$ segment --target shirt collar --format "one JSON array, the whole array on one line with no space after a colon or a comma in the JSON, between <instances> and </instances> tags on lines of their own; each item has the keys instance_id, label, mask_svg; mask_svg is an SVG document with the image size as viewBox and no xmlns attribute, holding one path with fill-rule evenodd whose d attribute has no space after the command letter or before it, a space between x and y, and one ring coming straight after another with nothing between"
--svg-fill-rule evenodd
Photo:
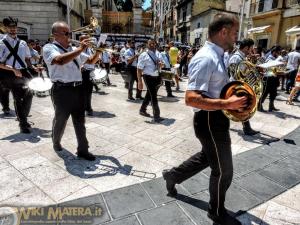
<instances>
[{"instance_id":1,"label":"shirt collar","mask_svg":"<svg viewBox=\"0 0 300 225\"><path fill-rule=\"evenodd\" d=\"M224 49L219 46L216 44L212 42L208 41L206 41L205 44L207 46L216 52L219 56L223 57L224 53Z\"/></svg>"},{"instance_id":2,"label":"shirt collar","mask_svg":"<svg viewBox=\"0 0 300 225\"><path fill-rule=\"evenodd\" d=\"M73 46L69 45L68 44L68 48L64 48L60 43L55 40L51 43L56 44L60 45L62 48L63 48L67 50L68 50Z\"/></svg>"},{"instance_id":3,"label":"shirt collar","mask_svg":"<svg viewBox=\"0 0 300 225\"><path fill-rule=\"evenodd\" d=\"M13 42L18 40L18 37L17 37L14 39L7 34L6 33L5 38L6 40L10 42Z\"/></svg>"},{"instance_id":4,"label":"shirt collar","mask_svg":"<svg viewBox=\"0 0 300 225\"><path fill-rule=\"evenodd\" d=\"M238 49L238 51L237 49L238 53L242 56L243 60L246 56L242 51Z\"/></svg>"}]
</instances>

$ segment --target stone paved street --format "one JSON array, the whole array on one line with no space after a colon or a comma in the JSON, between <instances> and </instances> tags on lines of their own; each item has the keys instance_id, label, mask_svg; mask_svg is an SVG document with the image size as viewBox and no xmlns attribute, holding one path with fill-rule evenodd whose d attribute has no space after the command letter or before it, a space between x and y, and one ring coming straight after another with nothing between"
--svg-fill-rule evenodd
<instances>
[{"instance_id":1,"label":"stone paved street","mask_svg":"<svg viewBox=\"0 0 300 225\"><path fill-rule=\"evenodd\" d=\"M73 126L70 118L62 142L64 149L61 153L57 153L52 149L51 134L51 125L54 112L50 97L38 98L34 96L30 120L34 123L32 135L20 134L15 117L4 117L0 114L0 206L12 205L17 206L23 205L30 206L63 205L67 202L82 198L79 202L88 202L96 197L84 198L88 196L98 196L107 213L95 224L100 224L114 220L110 225L127 224L159 225L210 224L203 213L205 205L197 202L193 205L189 203L196 200L207 201L207 182L209 171L205 171L179 187L179 192L187 199L175 200L165 196L164 183L161 177L162 170L177 165L202 148L194 134L192 124L193 113L184 103L184 91L174 92L177 98L167 98L165 88L160 88L159 103L162 117L167 118L160 124L152 124L150 119L138 115L140 101L130 102L126 100L128 94L120 75L111 74L112 87L101 87L101 91L93 94L93 107L95 115L86 119L87 135L91 150L97 157L96 161L92 162L77 159L75 154L77 145ZM228 195L239 193L241 197L233 198L228 197L230 209L234 212L240 209L248 212L239 216L244 225L252 224L271 225L300 224L300 164L300 136L299 125L300 105L297 101L295 106L285 104L286 96L283 92L279 92L275 105L281 111L269 113L257 112L251 121L252 127L262 133L252 137L243 135L241 123L231 123L232 150L234 155L235 179ZM185 90L186 80L181 83L181 90ZM264 104L267 109L268 98ZM152 114L150 106L148 112Z\"/></svg>"}]
</instances>

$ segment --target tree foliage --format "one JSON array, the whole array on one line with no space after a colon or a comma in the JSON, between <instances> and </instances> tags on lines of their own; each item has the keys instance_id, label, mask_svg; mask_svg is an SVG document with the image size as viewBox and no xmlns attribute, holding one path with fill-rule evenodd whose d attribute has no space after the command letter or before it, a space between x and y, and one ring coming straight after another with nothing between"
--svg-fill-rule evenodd
<instances>
[{"instance_id":1,"label":"tree foliage","mask_svg":"<svg viewBox=\"0 0 300 225\"><path fill-rule=\"evenodd\" d=\"M117 8L119 11L128 12L132 12L133 6L133 5L132 1L135 1L133 0L114 0ZM142 4L144 4L146 0L142 0Z\"/></svg>"}]
</instances>

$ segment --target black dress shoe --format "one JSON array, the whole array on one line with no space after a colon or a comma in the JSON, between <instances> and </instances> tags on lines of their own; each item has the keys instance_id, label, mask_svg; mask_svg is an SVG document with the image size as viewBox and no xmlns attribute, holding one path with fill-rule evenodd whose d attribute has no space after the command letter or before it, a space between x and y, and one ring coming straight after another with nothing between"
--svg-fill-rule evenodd
<instances>
[{"instance_id":1,"label":"black dress shoe","mask_svg":"<svg viewBox=\"0 0 300 225\"><path fill-rule=\"evenodd\" d=\"M28 127L20 127L20 132L23 133L27 134L31 133L31 132Z\"/></svg>"},{"instance_id":2,"label":"black dress shoe","mask_svg":"<svg viewBox=\"0 0 300 225\"><path fill-rule=\"evenodd\" d=\"M63 149L61 145L59 144L57 145L53 145L53 149L56 151L62 151Z\"/></svg>"},{"instance_id":3,"label":"black dress shoe","mask_svg":"<svg viewBox=\"0 0 300 225\"><path fill-rule=\"evenodd\" d=\"M172 98L177 97L171 94L168 94L167 97L171 97Z\"/></svg>"},{"instance_id":4,"label":"black dress shoe","mask_svg":"<svg viewBox=\"0 0 300 225\"><path fill-rule=\"evenodd\" d=\"M93 116L93 110L87 110L87 115L89 116Z\"/></svg>"},{"instance_id":5,"label":"black dress shoe","mask_svg":"<svg viewBox=\"0 0 300 225\"><path fill-rule=\"evenodd\" d=\"M96 158L94 155L88 152L83 154L78 154L77 152L77 156L80 158L81 158L85 159L89 161L94 161Z\"/></svg>"},{"instance_id":6,"label":"black dress shoe","mask_svg":"<svg viewBox=\"0 0 300 225\"><path fill-rule=\"evenodd\" d=\"M273 108L269 108L268 112L269 110L269 112L276 111L280 111L280 110L274 107Z\"/></svg>"},{"instance_id":7,"label":"black dress shoe","mask_svg":"<svg viewBox=\"0 0 300 225\"><path fill-rule=\"evenodd\" d=\"M139 114L146 117L150 117L151 115L145 111L140 111Z\"/></svg>"},{"instance_id":8,"label":"black dress shoe","mask_svg":"<svg viewBox=\"0 0 300 225\"><path fill-rule=\"evenodd\" d=\"M34 123L31 122L27 122L23 125L28 128L32 128L31 124L35 125L34 124Z\"/></svg>"},{"instance_id":9,"label":"black dress shoe","mask_svg":"<svg viewBox=\"0 0 300 225\"><path fill-rule=\"evenodd\" d=\"M135 101L135 98L131 97L128 97L128 100Z\"/></svg>"},{"instance_id":10,"label":"black dress shoe","mask_svg":"<svg viewBox=\"0 0 300 225\"><path fill-rule=\"evenodd\" d=\"M11 111L8 107L8 109L3 109L3 112L5 116L11 115L11 114L10 110Z\"/></svg>"},{"instance_id":11,"label":"black dress shoe","mask_svg":"<svg viewBox=\"0 0 300 225\"><path fill-rule=\"evenodd\" d=\"M175 187L176 183L172 181L171 177L169 173L169 170L163 170L162 174L164 179L166 182L166 186L168 193L167 195L171 197L175 197L177 195L177 191Z\"/></svg>"},{"instance_id":12,"label":"black dress shoe","mask_svg":"<svg viewBox=\"0 0 300 225\"><path fill-rule=\"evenodd\" d=\"M257 134L261 132L251 129L243 129L244 134L247 135L252 136Z\"/></svg>"},{"instance_id":13,"label":"black dress shoe","mask_svg":"<svg viewBox=\"0 0 300 225\"><path fill-rule=\"evenodd\" d=\"M216 223L220 225L242 225L242 223L234 217L229 214L225 209L222 213L221 211L219 215L209 212L207 214L208 217Z\"/></svg>"}]
</instances>

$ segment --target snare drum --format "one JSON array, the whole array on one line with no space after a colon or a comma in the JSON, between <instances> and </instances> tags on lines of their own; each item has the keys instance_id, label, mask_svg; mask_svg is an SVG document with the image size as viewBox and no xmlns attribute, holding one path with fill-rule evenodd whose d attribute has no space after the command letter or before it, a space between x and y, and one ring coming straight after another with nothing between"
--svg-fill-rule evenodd
<instances>
[{"instance_id":1,"label":"snare drum","mask_svg":"<svg viewBox=\"0 0 300 225\"><path fill-rule=\"evenodd\" d=\"M31 79L28 84L28 88L32 91L35 96L40 97L44 97L50 95L50 89L51 89L53 84L49 78L45 78L38 77Z\"/></svg>"},{"instance_id":2,"label":"snare drum","mask_svg":"<svg viewBox=\"0 0 300 225\"><path fill-rule=\"evenodd\" d=\"M107 79L107 77L108 75L106 70L101 68L94 68L96 69L92 71L90 75L91 77L91 81L92 79L93 83L98 84L105 82Z\"/></svg>"},{"instance_id":3,"label":"snare drum","mask_svg":"<svg viewBox=\"0 0 300 225\"><path fill-rule=\"evenodd\" d=\"M160 73L160 77L161 75L162 80L167 81L172 81L175 76L175 73L172 71L165 70L161 70Z\"/></svg>"}]
</instances>

